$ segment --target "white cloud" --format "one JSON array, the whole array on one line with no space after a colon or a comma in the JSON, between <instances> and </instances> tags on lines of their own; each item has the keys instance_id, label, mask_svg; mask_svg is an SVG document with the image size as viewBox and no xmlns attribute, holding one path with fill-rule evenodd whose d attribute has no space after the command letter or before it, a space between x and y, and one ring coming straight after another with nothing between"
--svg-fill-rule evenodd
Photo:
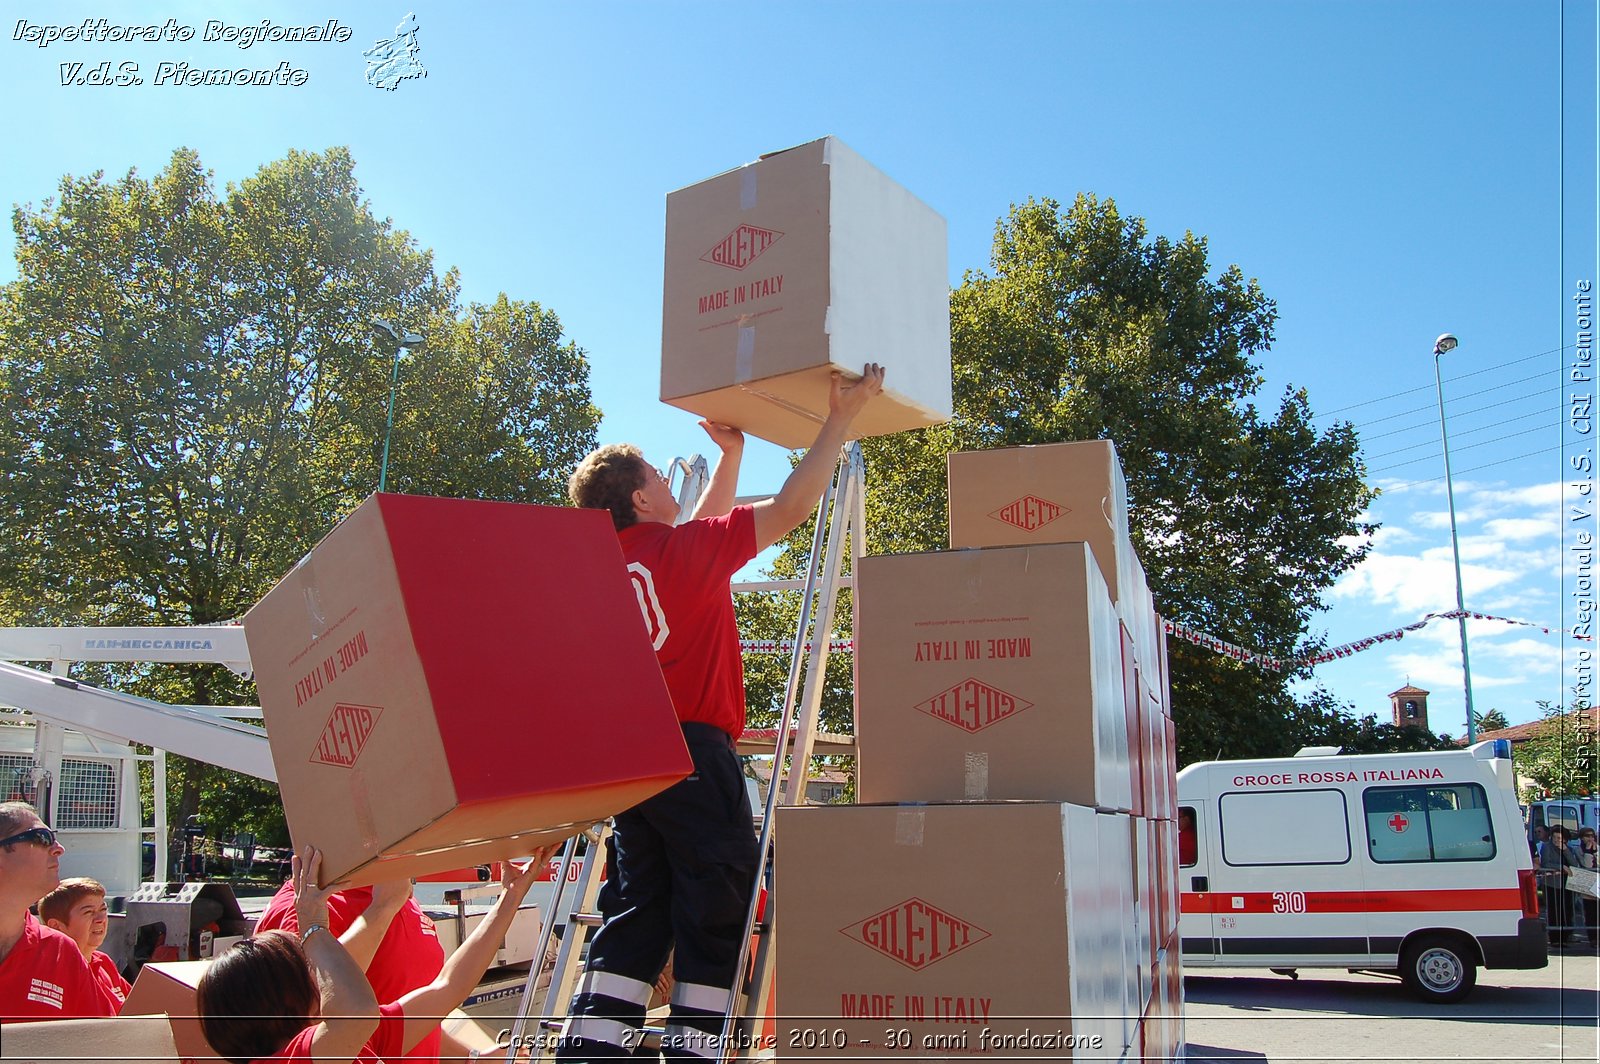
<instances>
[{"instance_id":1,"label":"white cloud","mask_svg":"<svg viewBox=\"0 0 1600 1064\"><path fill-rule=\"evenodd\" d=\"M1418 615L1453 608L1455 603L1455 573L1451 550L1446 546L1426 550L1418 555L1389 554L1376 551L1336 583L1330 594L1334 599L1365 599ZM1469 603L1501 586L1513 583L1525 575L1521 569L1464 562L1462 566L1462 584Z\"/></svg>"},{"instance_id":2,"label":"white cloud","mask_svg":"<svg viewBox=\"0 0 1600 1064\"><path fill-rule=\"evenodd\" d=\"M1556 519L1524 518L1497 518L1484 523L1484 530L1488 537L1497 541L1510 541L1533 540L1544 538L1554 541L1560 536L1560 524Z\"/></svg>"}]
</instances>

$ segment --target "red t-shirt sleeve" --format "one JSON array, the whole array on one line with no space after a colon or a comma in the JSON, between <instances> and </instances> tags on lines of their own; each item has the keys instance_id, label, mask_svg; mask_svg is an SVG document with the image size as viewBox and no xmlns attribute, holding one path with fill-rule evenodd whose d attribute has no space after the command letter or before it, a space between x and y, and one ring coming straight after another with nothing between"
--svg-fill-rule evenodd
<instances>
[{"instance_id":1,"label":"red t-shirt sleeve","mask_svg":"<svg viewBox=\"0 0 1600 1064\"><path fill-rule=\"evenodd\" d=\"M367 1045L381 1058L399 1057L404 1053L405 1047L403 1043L405 1014L401 1005L397 1002L379 1006L380 1017L378 1027Z\"/></svg>"},{"instance_id":2,"label":"red t-shirt sleeve","mask_svg":"<svg viewBox=\"0 0 1600 1064\"><path fill-rule=\"evenodd\" d=\"M755 536L753 506L742 505L721 516L690 521L675 531L684 538L685 547L706 567L707 582L728 580L757 554Z\"/></svg>"}]
</instances>

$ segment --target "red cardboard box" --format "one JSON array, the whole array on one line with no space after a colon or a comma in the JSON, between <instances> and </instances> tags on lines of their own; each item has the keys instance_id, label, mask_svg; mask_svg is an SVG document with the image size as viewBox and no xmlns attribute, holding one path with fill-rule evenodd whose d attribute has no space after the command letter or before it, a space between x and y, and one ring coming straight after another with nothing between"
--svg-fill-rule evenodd
<instances>
[{"instance_id":1,"label":"red cardboard box","mask_svg":"<svg viewBox=\"0 0 1600 1064\"><path fill-rule=\"evenodd\" d=\"M835 368L857 375L868 360L886 366L885 390L856 417L851 430L857 436L880 435L947 421L952 414L946 224L943 218L832 136L780 152L667 195L661 387L661 400L792 449L809 446L828 410L829 378Z\"/></svg>"},{"instance_id":2,"label":"red cardboard box","mask_svg":"<svg viewBox=\"0 0 1600 1064\"><path fill-rule=\"evenodd\" d=\"M855 566L858 793L861 801L1045 800L1127 810L1131 797L1118 625L1099 572L1083 543L864 557Z\"/></svg>"},{"instance_id":3,"label":"red cardboard box","mask_svg":"<svg viewBox=\"0 0 1600 1064\"><path fill-rule=\"evenodd\" d=\"M370 497L319 544L245 618L246 634L289 826L296 841L321 847L323 883L361 884L516 857L635 804L686 776L692 766L609 516L601 511L385 494Z\"/></svg>"},{"instance_id":4,"label":"red cardboard box","mask_svg":"<svg viewBox=\"0 0 1600 1064\"><path fill-rule=\"evenodd\" d=\"M777 1054L780 1059L979 1058L1119 1059L1123 1048L1123 1001L1104 996L1123 968L1123 955L1103 950L1124 914L1107 903L1098 857L1103 816L1081 806L1046 803L961 803L947 805L779 807L776 816Z\"/></svg>"}]
</instances>

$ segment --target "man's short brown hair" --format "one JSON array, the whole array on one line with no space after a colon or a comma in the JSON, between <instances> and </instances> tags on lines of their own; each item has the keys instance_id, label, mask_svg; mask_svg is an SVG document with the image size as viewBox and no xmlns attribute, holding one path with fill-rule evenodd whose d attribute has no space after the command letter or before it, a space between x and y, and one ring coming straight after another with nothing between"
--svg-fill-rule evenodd
<instances>
[{"instance_id":1,"label":"man's short brown hair","mask_svg":"<svg viewBox=\"0 0 1600 1064\"><path fill-rule=\"evenodd\" d=\"M53 919L64 924L69 923L72 909L84 899L91 896L103 898L106 893L104 886L94 879L86 877L76 877L62 880L56 888L39 900L37 907L39 918L46 920Z\"/></svg>"},{"instance_id":2,"label":"man's short brown hair","mask_svg":"<svg viewBox=\"0 0 1600 1064\"><path fill-rule=\"evenodd\" d=\"M619 531L636 523L637 516L632 499L633 493L645 486L649 470L640 448L631 444L610 444L593 451L583 459L569 480L568 497L578 507L605 509L611 513L615 528Z\"/></svg>"}]
</instances>

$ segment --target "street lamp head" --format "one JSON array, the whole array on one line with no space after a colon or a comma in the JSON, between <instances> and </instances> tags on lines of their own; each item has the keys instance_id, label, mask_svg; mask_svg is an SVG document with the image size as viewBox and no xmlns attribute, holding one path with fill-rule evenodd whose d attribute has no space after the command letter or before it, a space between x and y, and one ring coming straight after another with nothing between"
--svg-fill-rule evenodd
<instances>
[{"instance_id":1,"label":"street lamp head","mask_svg":"<svg viewBox=\"0 0 1600 1064\"><path fill-rule=\"evenodd\" d=\"M424 340L423 336L417 333L399 330L394 324L384 319L374 318L370 323L373 330L385 339L403 348L409 349L417 347L423 344Z\"/></svg>"},{"instance_id":2,"label":"street lamp head","mask_svg":"<svg viewBox=\"0 0 1600 1064\"><path fill-rule=\"evenodd\" d=\"M1452 334L1447 333L1439 336L1436 341L1433 353L1437 356L1447 353L1458 346L1458 339Z\"/></svg>"}]
</instances>

